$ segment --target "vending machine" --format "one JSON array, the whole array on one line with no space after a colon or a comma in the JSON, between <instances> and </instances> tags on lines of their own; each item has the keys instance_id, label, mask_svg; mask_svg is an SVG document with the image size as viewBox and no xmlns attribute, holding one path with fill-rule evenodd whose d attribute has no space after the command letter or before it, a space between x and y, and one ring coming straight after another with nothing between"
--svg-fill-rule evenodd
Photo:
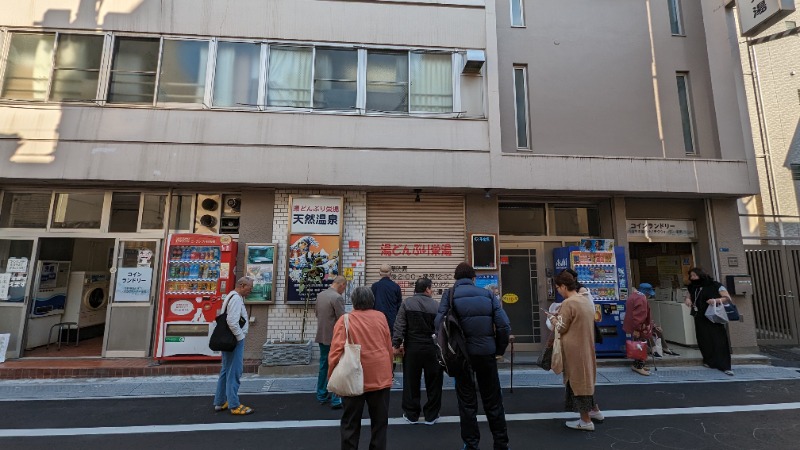
<instances>
[{"instance_id":1,"label":"vending machine","mask_svg":"<svg viewBox=\"0 0 800 450\"><path fill-rule=\"evenodd\" d=\"M627 272L624 247L614 247L612 240L586 240L579 246L557 248L553 250L555 275L569 267L578 274L578 281L589 290L593 298L595 310L595 322L603 337L603 342L595 345L595 350L598 357L613 357L624 356L626 336L622 328L628 291ZM560 303L564 299L556 293L556 301Z\"/></svg>"},{"instance_id":2,"label":"vending machine","mask_svg":"<svg viewBox=\"0 0 800 450\"><path fill-rule=\"evenodd\" d=\"M159 360L199 360L220 358L220 353L209 350L208 341L215 325L215 319L227 293L235 288L235 268L237 253L237 243L228 235L171 234L165 250L155 343L155 358Z\"/></svg>"}]
</instances>

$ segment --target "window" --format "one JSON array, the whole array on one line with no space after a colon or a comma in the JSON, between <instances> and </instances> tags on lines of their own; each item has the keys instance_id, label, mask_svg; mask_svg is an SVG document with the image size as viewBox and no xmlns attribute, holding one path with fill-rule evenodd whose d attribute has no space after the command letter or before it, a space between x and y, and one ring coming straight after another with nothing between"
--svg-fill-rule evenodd
<instances>
[{"instance_id":1,"label":"window","mask_svg":"<svg viewBox=\"0 0 800 450\"><path fill-rule=\"evenodd\" d=\"M109 91L107 101L111 103L153 104L160 45L160 39L135 38L119 37L115 41Z\"/></svg>"},{"instance_id":2,"label":"window","mask_svg":"<svg viewBox=\"0 0 800 450\"><path fill-rule=\"evenodd\" d=\"M313 55L313 49L308 47L282 47L270 46L268 88L268 96L267 105L275 107L292 107L307 108L311 107L311 83Z\"/></svg>"},{"instance_id":3,"label":"window","mask_svg":"<svg viewBox=\"0 0 800 450\"><path fill-rule=\"evenodd\" d=\"M369 51L367 59L367 84L366 109L372 111L408 112L408 78L409 74L408 67L409 57L408 52L389 52Z\"/></svg>"},{"instance_id":4,"label":"window","mask_svg":"<svg viewBox=\"0 0 800 450\"><path fill-rule=\"evenodd\" d=\"M695 154L696 150L694 142L694 122L693 113L691 105L691 92L688 73L678 73L676 76L677 81L678 97L681 116L685 152L688 154Z\"/></svg>"},{"instance_id":5,"label":"window","mask_svg":"<svg viewBox=\"0 0 800 450\"><path fill-rule=\"evenodd\" d=\"M144 194L141 219L140 230L150 230L163 229L164 223L166 200L167 196L159 194Z\"/></svg>"},{"instance_id":6,"label":"window","mask_svg":"<svg viewBox=\"0 0 800 450\"><path fill-rule=\"evenodd\" d=\"M12 33L11 37L2 91L2 98L21 100L46 100L51 72L55 34L32 34Z\"/></svg>"},{"instance_id":7,"label":"window","mask_svg":"<svg viewBox=\"0 0 800 450\"><path fill-rule=\"evenodd\" d=\"M55 199L53 216L51 224L51 228L62 228L69 229L88 228L99 229L101 221L104 199L104 193L57 193Z\"/></svg>"},{"instance_id":8,"label":"window","mask_svg":"<svg viewBox=\"0 0 800 450\"><path fill-rule=\"evenodd\" d=\"M204 100L208 59L209 41L179 40L164 39L158 86L158 94L157 101L165 103L182 103L203 104Z\"/></svg>"},{"instance_id":9,"label":"window","mask_svg":"<svg viewBox=\"0 0 800 450\"><path fill-rule=\"evenodd\" d=\"M511 18L511 27L525 27L524 18L524 11L523 0L510 0Z\"/></svg>"},{"instance_id":10,"label":"window","mask_svg":"<svg viewBox=\"0 0 800 450\"><path fill-rule=\"evenodd\" d=\"M680 0L668 0L669 15L670 21L671 31L673 35L683 35L684 33L682 21L681 12Z\"/></svg>"},{"instance_id":11,"label":"window","mask_svg":"<svg viewBox=\"0 0 800 450\"><path fill-rule=\"evenodd\" d=\"M52 84L50 94L50 100L57 101L94 101L97 97L97 90L103 49L104 37L97 35L81 35L59 34L57 44Z\"/></svg>"},{"instance_id":12,"label":"window","mask_svg":"<svg viewBox=\"0 0 800 450\"><path fill-rule=\"evenodd\" d=\"M410 110L423 112L446 113L452 112L453 106L453 82L452 55L448 53L432 53L412 52L410 56L411 66Z\"/></svg>"},{"instance_id":13,"label":"window","mask_svg":"<svg viewBox=\"0 0 800 450\"><path fill-rule=\"evenodd\" d=\"M314 74L314 101L313 108L320 109L351 110L356 107L358 70L358 53L356 49L346 49L318 48L315 53Z\"/></svg>"},{"instance_id":14,"label":"window","mask_svg":"<svg viewBox=\"0 0 800 450\"><path fill-rule=\"evenodd\" d=\"M5 228L46 228L52 196L51 193L21 193L5 192L3 196L2 206L0 209L0 227Z\"/></svg>"},{"instance_id":15,"label":"window","mask_svg":"<svg viewBox=\"0 0 800 450\"><path fill-rule=\"evenodd\" d=\"M169 230L191 231L194 224L192 216L193 210L193 195L186 194L188 195L172 195L170 203Z\"/></svg>"},{"instance_id":16,"label":"window","mask_svg":"<svg viewBox=\"0 0 800 450\"><path fill-rule=\"evenodd\" d=\"M525 235L542 236L547 234L546 221L546 210L544 204L514 203L501 203L499 206L499 226L501 234L510 235Z\"/></svg>"},{"instance_id":17,"label":"window","mask_svg":"<svg viewBox=\"0 0 800 450\"><path fill-rule=\"evenodd\" d=\"M528 109L527 72L526 67L514 67L514 92L515 102L516 132L517 148L525 149L529 148L528 135Z\"/></svg>"},{"instance_id":18,"label":"window","mask_svg":"<svg viewBox=\"0 0 800 450\"><path fill-rule=\"evenodd\" d=\"M257 43L218 42L217 56L213 89L213 106L230 107L255 106L258 102L258 95L261 45Z\"/></svg>"},{"instance_id":19,"label":"window","mask_svg":"<svg viewBox=\"0 0 800 450\"><path fill-rule=\"evenodd\" d=\"M115 192L112 194L111 209L109 223L109 232L136 232L138 227L139 211L141 199L140 193L136 193Z\"/></svg>"},{"instance_id":20,"label":"window","mask_svg":"<svg viewBox=\"0 0 800 450\"><path fill-rule=\"evenodd\" d=\"M558 236L598 236L600 232L599 210L595 207L582 207L554 205L550 207L548 218L550 225L550 234Z\"/></svg>"}]
</instances>

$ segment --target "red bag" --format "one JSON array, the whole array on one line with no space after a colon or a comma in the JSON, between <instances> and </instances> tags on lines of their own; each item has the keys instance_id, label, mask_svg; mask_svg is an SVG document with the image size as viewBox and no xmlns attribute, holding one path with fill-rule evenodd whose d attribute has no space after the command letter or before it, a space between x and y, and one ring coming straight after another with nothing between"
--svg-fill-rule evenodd
<instances>
[{"instance_id":1,"label":"red bag","mask_svg":"<svg viewBox=\"0 0 800 450\"><path fill-rule=\"evenodd\" d=\"M632 341L626 341L626 354L627 358L637 360L647 360L647 342L631 340Z\"/></svg>"}]
</instances>

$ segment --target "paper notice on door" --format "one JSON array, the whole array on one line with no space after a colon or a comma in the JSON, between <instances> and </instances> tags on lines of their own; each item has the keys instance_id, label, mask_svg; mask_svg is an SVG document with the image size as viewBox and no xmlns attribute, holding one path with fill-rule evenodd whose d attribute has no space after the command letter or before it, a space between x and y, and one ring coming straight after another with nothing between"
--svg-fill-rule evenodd
<instances>
[{"instance_id":1,"label":"paper notice on door","mask_svg":"<svg viewBox=\"0 0 800 450\"><path fill-rule=\"evenodd\" d=\"M9 292L11 279L11 273L0 274L0 301L8 300L9 296Z\"/></svg>"},{"instance_id":2,"label":"paper notice on door","mask_svg":"<svg viewBox=\"0 0 800 450\"><path fill-rule=\"evenodd\" d=\"M0 363L1 363L5 362L6 354L10 339L10 334L0 334Z\"/></svg>"},{"instance_id":3,"label":"paper notice on door","mask_svg":"<svg viewBox=\"0 0 800 450\"><path fill-rule=\"evenodd\" d=\"M229 263L220 263L220 277L221 279L225 279L229 277L230 265Z\"/></svg>"}]
</instances>

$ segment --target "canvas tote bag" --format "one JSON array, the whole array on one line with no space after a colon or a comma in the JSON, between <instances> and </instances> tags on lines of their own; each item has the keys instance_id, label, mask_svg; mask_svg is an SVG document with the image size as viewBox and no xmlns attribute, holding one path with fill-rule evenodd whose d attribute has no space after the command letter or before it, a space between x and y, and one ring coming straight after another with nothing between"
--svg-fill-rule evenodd
<instances>
[{"instance_id":1,"label":"canvas tote bag","mask_svg":"<svg viewBox=\"0 0 800 450\"><path fill-rule=\"evenodd\" d=\"M360 360L361 345L352 343L349 333L349 314L345 314L343 319L346 333L346 339L344 347L344 352L337 365L333 370L328 381L327 390L343 397L351 397L358 396L364 393L364 387L363 370Z\"/></svg>"}]
</instances>

